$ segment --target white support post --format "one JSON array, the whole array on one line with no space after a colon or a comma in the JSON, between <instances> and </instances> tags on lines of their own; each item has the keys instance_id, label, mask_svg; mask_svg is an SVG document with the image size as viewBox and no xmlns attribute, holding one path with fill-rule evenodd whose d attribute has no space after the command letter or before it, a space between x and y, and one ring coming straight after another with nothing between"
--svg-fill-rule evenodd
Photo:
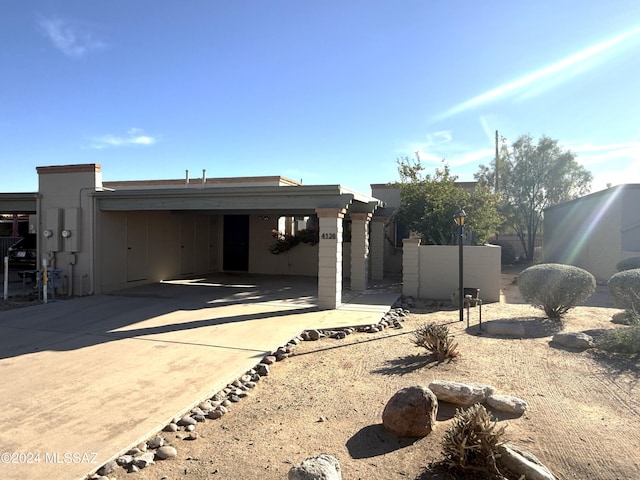
<instances>
[{"instance_id":1,"label":"white support post","mask_svg":"<svg viewBox=\"0 0 640 480\"><path fill-rule=\"evenodd\" d=\"M389 217L378 217L374 216L371 223L371 237L370 241L371 251L371 278L374 280L383 280L384 276L385 225Z\"/></svg>"},{"instance_id":2,"label":"white support post","mask_svg":"<svg viewBox=\"0 0 640 480\"><path fill-rule=\"evenodd\" d=\"M420 264L420 256L419 251L420 243L420 239L403 239L403 281L402 294L406 296L417 298L419 294Z\"/></svg>"},{"instance_id":3,"label":"white support post","mask_svg":"<svg viewBox=\"0 0 640 480\"><path fill-rule=\"evenodd\" d=\"M367 289L369 273L369 223L371 219L371 213L352 213L350 216L352 221L351 226L351 279L350 286L352 291L363 291Z\"/></svg>"},{"instance_id":4,"label":"white support post","mask_svg":"<svg viewBox=\"0 0 640 480\"><path fill-rule=\"evenodd\" d=\"M316 209L319 220L318 281L318 304L319 308L332 309L338 308L342 302L342 261L343 221L345 210L336 208L320 208Z\"/></svg>"}]
</instances>

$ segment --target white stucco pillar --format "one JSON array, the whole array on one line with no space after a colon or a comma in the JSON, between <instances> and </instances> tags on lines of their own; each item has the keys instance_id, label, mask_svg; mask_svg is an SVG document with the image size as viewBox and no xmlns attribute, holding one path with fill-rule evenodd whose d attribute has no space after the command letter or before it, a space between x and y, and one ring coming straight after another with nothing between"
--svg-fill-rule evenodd
<instances>
[{"instance_id":1,"label":"white stucco pillar","mask_svg":"<svg viewBox=\"0 0 640 480\"><path fill-rule=\"evenodd\" d=\"M316 209L319 220L318 281L318 304L319 308L334 309L340 306L342 297L342 262L343 220L346 210L335 208L320 208Z\"/></svg>"},{"instance_id":2,"label":"white stucco pillar","mask_svg":"<svg viewBox=\"0 0 640 480\"><path fill-rule=\"evenodd\" d=\"M402 264L403 268L403 278L402 295L409 296L416 298L418 297L419 289L420 265L420 254L419 256L420 239L403 239L403 260Z\"/></svg>"},{"instance_id":3,"label":"white stucco pillar","mask_svg":"<svg viewBox=\"0 0 640 480\"><path fill-rule=\"evenodd\" d=\"M389 219L383 216L377 217L374 216L371 223L370 253L371 261L371 278L374 280L382 280L384 277L384 264L385 230L386 221Z\"/></svg>"},{"instance_id":4,"label":"white stucco pillar","mask_svg":"<svg viewBox=\"0 0 640 480\"><path fill-rule=\"evenodd\" d=\"M371 213L350 213L351 223L351 274L350 289L356 291L363 291L367 289L369 273L369 223L371 219Z\"/></svg>"}]
</instances>

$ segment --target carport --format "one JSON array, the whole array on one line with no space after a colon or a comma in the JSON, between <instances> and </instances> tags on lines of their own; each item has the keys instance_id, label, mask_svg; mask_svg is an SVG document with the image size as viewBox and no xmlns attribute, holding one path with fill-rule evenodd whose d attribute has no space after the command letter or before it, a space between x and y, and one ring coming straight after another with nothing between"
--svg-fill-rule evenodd
<instances>
[{"instance_id":1,"label":"carport","mask_svg":"<svg viewBox=\"0 0 640 480\"><path fill-rule=\"evenodd\" d=\"M98 219L98 225L105 226L107 217L118 212L125 225L128 259L126 263L129 272L139 269L155 270L148 263L147 257L141 261L130 254L141 247L151 252L149 245L160 233L153 224L174 225L177 230L177 243L166 240L165 255L178 254L180 276L218 271L235 271L253 273L316 274L318 281L318 305L327 308L335 308L341 304L343 273L343 237L344 219L350 220L351 247L349 268L351 291L365 291L368 285L370 253L380 254L380 262L373 262L378 268L371 272L373 279L382 280L382 251L371 251L369 241L369 226L382 202L338 185L316 186L299 186L295 187L266 186L189 189L118 190L93 193ZM272 231L277 230L279 218L312 218L317 216L318 241L317 248L300 245L297 252L287 253L288 268L279 267L280 259L268 251L267 245L274 242ZM105 233L98 238L98 255L112 248L103 241L114 236ZM383 242L383 221L376 218L377 228L372 229L381 246ZM118 257L118 251L108 254L109 262ZM140 279L147 280L149 276L139 273ZM128 278L134 283L138 278ZM131 243L138 241L139 247Z\"/></svg>"},{"instance_id":2,"label":"carport","mask_svg":"<svg viewBox=\"0 0 640 480\"><path fill-rule=\"evenodd\" d=\"M322 308L336 309L342 302L343 281L347 280L351 292L365 291L370 280L382 280L384 270L384 226L388 215L382 201L339 185L306 185L281 177L214 178L165 180L103 182L101 165L96 164L38 167L40 191L37 195L37 226L41 255L47 256L50 264L63 271L66 282L63 288L71 295L101 293L179 278L192 278L217 272L260 274L316 276L318 289L317 304ZM300 245L283 254L275 255L268 250L282 223L281 218L293 224L306 221L319 237L314 245ZM345 248L345 235L350 242Z\"/></svg>"},{"instance_id":3,"label":"carport","mask_svg":"<svg viewBox=\"0 0 640 480\"><path fill-rule=\"evenodd\" d=\"M31 215L37 212L38 194L34 193L0 193L0 215L8 216L11 215ZM7 237L9 242L16 240L12 237L4 236L6 237L0 237L0 258L4 256L9 245L5 245L3 241Z\"/></svg>"}]
</instances>

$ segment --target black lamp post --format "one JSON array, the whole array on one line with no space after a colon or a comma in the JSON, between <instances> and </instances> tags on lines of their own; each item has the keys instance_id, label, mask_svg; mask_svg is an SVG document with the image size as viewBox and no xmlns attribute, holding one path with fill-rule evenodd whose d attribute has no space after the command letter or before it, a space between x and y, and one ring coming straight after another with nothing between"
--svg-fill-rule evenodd
<instances>
[{"instance_id":1,"label":"black lamp post","mask_svg":"<svg viewBox=\"0 0 640 480\"><path fill-rule=\"evenodd\" d=\"M459 247L459 320L462 323L464 316L464 298L463 275L463 250L464 228L466 214L462 208L454 217L454 221L459 228L459 237L458 241Z\"/></svg>"}]
</instances>

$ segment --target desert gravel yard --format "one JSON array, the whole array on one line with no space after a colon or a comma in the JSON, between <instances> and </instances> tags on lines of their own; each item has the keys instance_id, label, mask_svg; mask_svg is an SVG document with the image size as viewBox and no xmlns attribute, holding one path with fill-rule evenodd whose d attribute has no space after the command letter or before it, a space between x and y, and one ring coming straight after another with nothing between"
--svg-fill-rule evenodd
<instances>
[{"instance_id":1,"label":"desert gravel yard","mask_svg":"<svg viewBox=\"0 0 640 480\"><path fill-rule=\"evenodd\" d=\"M141 480L214 479L230 480L285 479L292 466L324 452L339 459L343 479L445 479L450 477L424 470L428 465L441 459L441 440L456 410L453 406L440 402L436 431L421 439L400 439L384 431L380 417L387 401L399 389L413 385L427 385L434 379L487 383L495 387L497 392L520 397L530 406L521 418L495 414L500 424L506 424L505 439L532 452L561 480L628 480L640 478L640 374L638 358L620 357L594 350L571 352L550 342L557 331L598 333L601 329L620 328L611 322L612 313L620 311L611 307L583 306L570 311L561 326L544 319L542 312L522 303L509 275L503 277L503 302L483 306L483 323L515 320L525 326L524 338L490 336L477 330L477 312L472 310L470 329L458 321L458 311L422 304L413 308L402 329L388 329L376 334L355 333L342 340L328 339L300 343L292 357L272 365L271 374L261 379L248 397L231 406L229 412L220 419L197 424L197 439L187 439L187 432L161 433L178 450L178 457L153 464L130 477ZM411 331L429 322L448 325L459 344L460 357L451 362L438 364L411 343ZM194 370L194 379L202 374Z\"/></svg>"}]
</instances>

